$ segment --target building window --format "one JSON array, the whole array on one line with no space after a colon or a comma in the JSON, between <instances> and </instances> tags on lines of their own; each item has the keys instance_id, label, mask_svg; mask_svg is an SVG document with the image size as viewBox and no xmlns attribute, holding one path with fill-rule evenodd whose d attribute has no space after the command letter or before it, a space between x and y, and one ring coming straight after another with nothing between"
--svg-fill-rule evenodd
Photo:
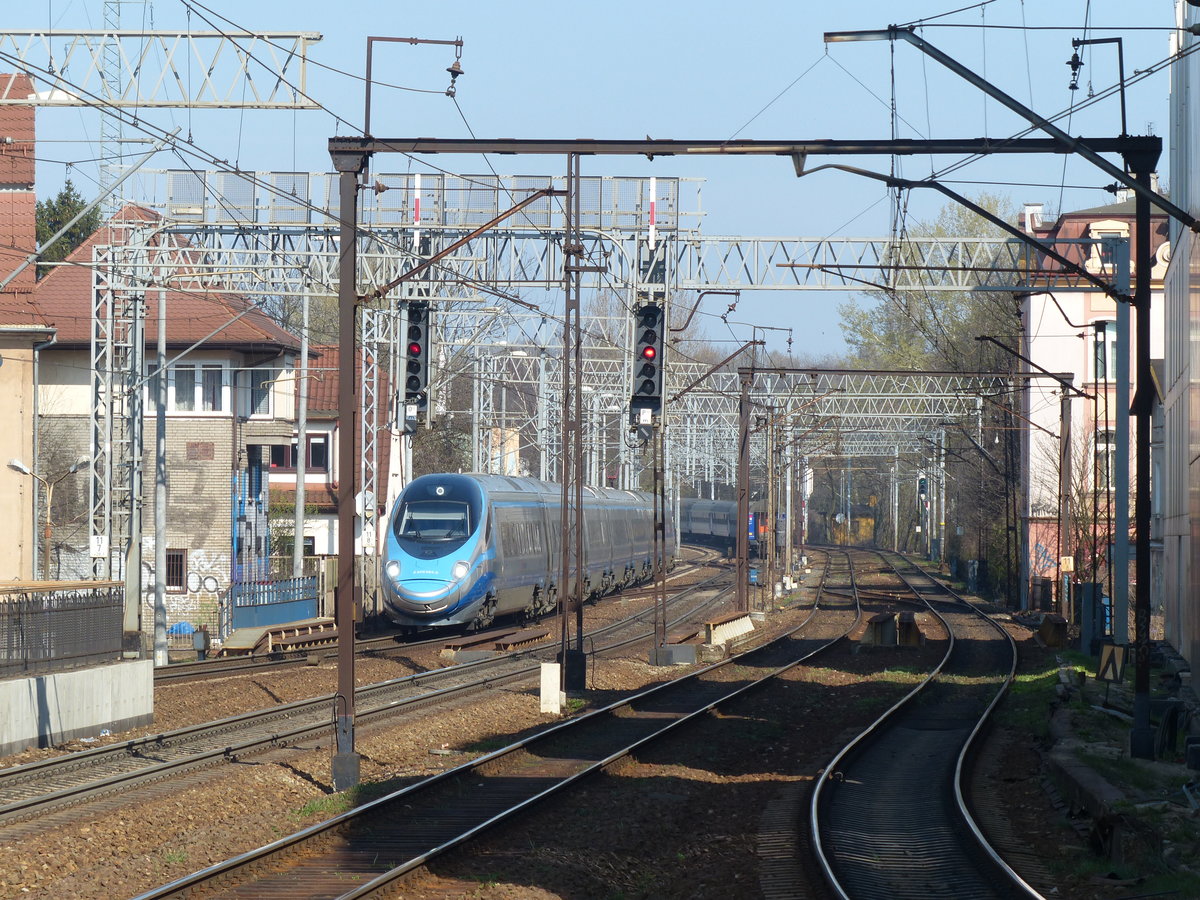
<instances>
[{"instance_id":1,"label":"building window","mask_svg":"<svg viewBox=\"0 0 1200 900\"><path fill-rule=\"evenodd\" d=\"M1115 321L1098 321L1093 323L1094 331L1094 352L1093 367L1094 381L1116 381L1116 364L1117 360L1116 345L1117 334Z\"/></svg>"},{"instance_id":2,"label":"building window","mask_svg":"<svg viewBox=\"0 0 1200 900\"><path fill-rule=\"evenodd\" d=\"M223 404L224 372L221 366L205 366L201 368L202 378L202 409L206 412L218 412L223 410Z\"/></svg>"},{"instance_id":3,"label":"building window","mask_svg":"<svg viewBox=\"0 0 1200 900\"><path fill-rule=\"evenodd\" d=\"M186 587L186 565L187 551L179 549L167 549L166 554L166 565L165 582L166 590L173 592L183 592Z\"/></svg>"},{"instance_id":4,"label":"building window","mask_svg":"<svg viewBox=\"0 0 1200 900\"><path fill-rule=\"evenodd\" d=\"M329 468L329 436L321 433L321 435L309 435L308 440L308 449L307 468L312 471L326 472Z\"/></svg>"},{"instance_id":5,"label":"building window","mask_svg":"<svg viewBox=\"0 0 1200 900\"><path fill-rule=\"evenodd\" d=\"M305 463L307 472L327 472L329 467L329 435L325 434L307 435L308 454ZM281 471L294 471L296 466L298 441L294 438L290 445L270 445L270 468Z\"/></svg>"},{"instance_id":6,"label":"building window","mask_svg":"<svg viewBox=\"0 0 1200 900\"><path fill-rule=\"evenodd\" d=\"M269 464L271 469L288 470L294 469L294 463L295 443L288 445L276 444L270 445L270 460Z\"/></svg>"},{"instance_id":7,"label":"building window","mask_svg":"<svg viewBox=\"0 0 1200 900\"><path fill-rule=\"evenodd\" d=\"M172 367L169 373L168 412L185 413L220 413L226 410L228 403L226 368L223 364L183 364ZM157 387L157 375L153 375L148 383L148 407L154 408L154 398Z\"/></svg>"},{"instance_id":8,"label":"building window","mask_svg":"<svg viewBox=\"0 0 1200 900\"><path fill-rule=\"evenodd\" d=\"M156 413L158 408L160 383L159 372L157 364L150 364L148 368L149 377L146 383L146 394L145 407L151 413Z\"/></svg>"},{"instance_id":9,"label":"building window","mask_svg":"<svg viewBox=\"0 0 1200 900\"><path fill-rule=\"evenodd\" d=\"M276 373L271 369L250 369L249 377L250 383L250 406L249 415L254 416L271 416L271 408L272 388Z\"/></svg>"},{"instance_id":10,"label":"building window","mask_svg":"<svg viewBox=\"0 0 1200 900\"><path fill-rule=\"evenodd\" d=\"M196 372L194 366L176 366L174 373L174 405L167 408L177 411L195 411Z\"/></svg>"}]
</instances>

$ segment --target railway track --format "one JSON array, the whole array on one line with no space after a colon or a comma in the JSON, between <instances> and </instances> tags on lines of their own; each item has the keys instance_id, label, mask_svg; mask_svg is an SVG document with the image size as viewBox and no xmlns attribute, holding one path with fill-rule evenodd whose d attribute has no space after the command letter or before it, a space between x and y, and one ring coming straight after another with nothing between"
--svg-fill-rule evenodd
<instances>
[{"instance_id":1,"label":"railway track","mask_svg":"<svg viewBox=\"0 0 1200 900\"><path fill-rule=\"evenodd\" d=\"M264 655L252 655L177 662L155 668L154 684L171 684L265 672L308 665L337 657L335 644ZM421 640L406 640L398 632L355 639L355 653L360 656L385 655L391 652L411 652L422 647L437 646L444 642L444 637Z\"/></svg>"},{"instance_id":2,"label":"railway track","mask_svg":"<svg viewBox=\"0 0 1200 900\"><path fill-rule=\"evenodd\" d=\"M170 788L168 780L189 772L246 759L257 754L293 748L331 730L332 693L218 721L0 770L0 826L98 798L111 796L124 803L123 794L135 785ZM394 718L432 704L447 703L507 684L537 679L541 663L554 658L555 646L527 649L357 688L356 693L357 720L365 725ZM589 650L594 654L610 653L645 640L651 633L644 623L655 614L651 608L589 632ZM728 574L723 572L677 593L671 603L675 624L702 613L728 588Z\"/></svg>"},{"instance_id":3,"label":"railway track","mask_svg":"<svg viewBox=\"0 0 1200 900\"><path fill-rule=\"evenodd\" d=\"M836 896L844 898L1002 898L1042 896L1002 859L968 809L966 775L977 738L1015 673L1016 648L1008 633L944 586L898 556L885 557L900 579L940 622L948 635L944 657L929 677L835 755L812 793L809 816L818 862Z\"/></svg>"},{"instance_id":4,"label":"railway track","mask_svg":"<svg viewBox=\"0 0 1200 900\"><path fill-rule=\"evenodd\" d=\"M154 684L171 684L273 671L304 666L336 658L336 630L331 638L319 644L292 650L280 650L267 655L262 654L177 662L155 668ZM393 653L411 653L423 648L440 647L445 641L445 633L431 638L410 638L399 632L390 632L355 639L355 654L362 656L387 656ZM714 564L717 552L706 549L698 553L696 558L677 566L667 581L676 581ZM621 598L631 599L650 594L654 588L641 587L621 592Z\"/></svg>"},{"instance_id":5,"label":"railway track","mask_svg":"<svg viewBox=\"0 0 1200 900\"><path fill-rule=\"evenodd\" d=\"M366 897L397 889L405 876L476 836L531 808L538 801L572 789L580 780L725 704L816 658L845 638L858 624L861 616L847 561L845 568L846 589L821 595L799 626L766 644L566 722L446 772L427 779L279 841L140 895L139 900L184 896L328 898ZM808 626L820 619L826 637L807 637Z\"/></svg>"}]
</instances>

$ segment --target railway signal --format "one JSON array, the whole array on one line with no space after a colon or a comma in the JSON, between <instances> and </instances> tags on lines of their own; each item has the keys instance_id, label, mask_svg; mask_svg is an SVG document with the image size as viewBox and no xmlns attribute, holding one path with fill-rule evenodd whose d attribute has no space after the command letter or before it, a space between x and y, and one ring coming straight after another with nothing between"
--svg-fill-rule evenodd
<instances>
[{"instance_id":1,"label":"railway signal","mask_svg":"<svg viewBox=\"0 0 1200 900\"><path fill-rule=\"evenodd\" d=\"M630 407L632 425L639 426L651 425L655 415L661 413L663 384L664 310L661 303L648 302L638 306L635 311L635 351L633 389Z\"/></svg>"},{"instance_id":2,"label":"railway signal","mask_svg":"<svg viewBox=\"0 0 1200 900\"><path fill-rule=\"evenodd\" d=\"M427 301L409 301L408 306L408 320L405 350L405 430L411 433L415 429L420 412L426 409L428 404L429 345L429 305Z\"/></svg>"}]
</instances>

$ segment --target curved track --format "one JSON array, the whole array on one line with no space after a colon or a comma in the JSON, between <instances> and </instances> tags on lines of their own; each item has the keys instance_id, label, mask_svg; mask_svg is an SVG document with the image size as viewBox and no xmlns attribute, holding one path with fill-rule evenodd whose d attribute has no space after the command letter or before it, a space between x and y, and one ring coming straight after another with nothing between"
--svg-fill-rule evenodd
<instances>
[{"instance_id":1,"label":"curved track","mask_svg":"<svg viewBox=\"0 0 1200 900\"><path fill-rule=\"evenodd\" d=\"M897 556L887 555L898 576L941 623L949 636L943 661L925 681L841 751L829 765L811 796L810 823L820 864L836 896L847 898L1001 898L1041 896L1012 870L988 843L968 810L963 789L964 768L977 734L1013 677L1016 663L1016 646L1005 631L944 586Z\"/></svg>"}]
</instances>

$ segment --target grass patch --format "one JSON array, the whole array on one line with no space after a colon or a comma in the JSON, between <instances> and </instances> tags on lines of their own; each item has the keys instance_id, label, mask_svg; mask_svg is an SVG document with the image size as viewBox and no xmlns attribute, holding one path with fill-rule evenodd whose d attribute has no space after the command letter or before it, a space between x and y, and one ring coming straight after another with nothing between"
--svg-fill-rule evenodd
<instances>
[{"instance_id":1,"label":"grass patch","mask_svg":"<svg viewBox=\"0 0 1200 900\"><path fill-rule=\"evenodd\" d=\"M1050 662L1038 668L1017 674L996 714L999 723L1020 732L1032 735L1040 743L1049 739L1049 706L1057 700L1056 687L1058 680L1058 663Z\"/></svg>"},{"instance_id":2,"label":"grass patch","mask_svg":"<svg viewBox=\"0 0 1200 900\"><path fill-rule=\"evenodd\" d=\"M357 788L351 791L326 795L309 801L297 811L295 815L299 819L307 819L313 817L318 817L325 819L338 815L350 809L354 804L357 794L363 789Z\"/></svg>"}]
</instances>

